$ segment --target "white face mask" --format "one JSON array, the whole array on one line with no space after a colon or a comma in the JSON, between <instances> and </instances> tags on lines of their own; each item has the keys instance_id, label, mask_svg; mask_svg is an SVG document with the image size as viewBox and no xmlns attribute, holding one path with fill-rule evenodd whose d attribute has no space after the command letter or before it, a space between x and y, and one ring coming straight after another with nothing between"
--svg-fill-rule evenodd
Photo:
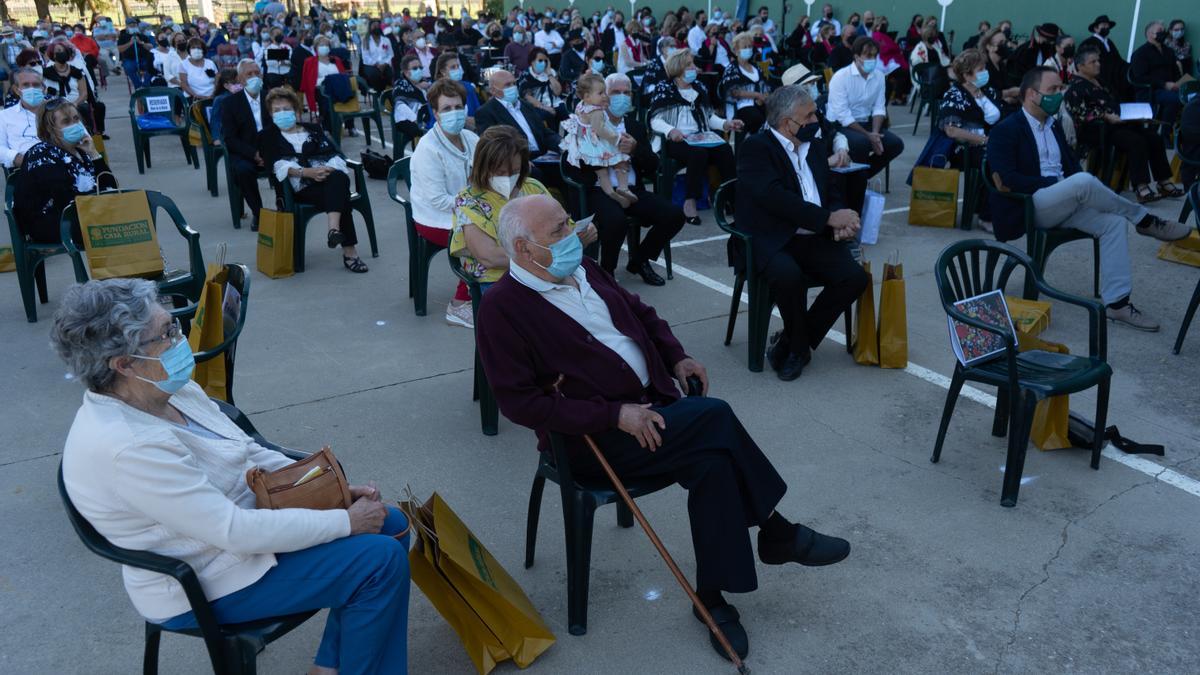
<instances>
[{"instance_id":1,"label":"white face mask","mask_svg":"<svg viewBox=\"0 0 1200 675\"><path fill-rule=\"evenodd\" d=\"M507 198L511 195L517 184L520 179L520 173L512 175L504 176L494 176L489 179L489 187L497 193Z\"/></svg>"},{"instance_id":2,"label":"white face mask","mask_svg":"<svg viewBox=\"0 0 1200 675\"><path fill-rule=\"evenodd\" d=\"M194 48L189 50L189 55L192 60L198 60L202 59L204 55L204 51L198 48Z\"/></svg>"}]
</instances>

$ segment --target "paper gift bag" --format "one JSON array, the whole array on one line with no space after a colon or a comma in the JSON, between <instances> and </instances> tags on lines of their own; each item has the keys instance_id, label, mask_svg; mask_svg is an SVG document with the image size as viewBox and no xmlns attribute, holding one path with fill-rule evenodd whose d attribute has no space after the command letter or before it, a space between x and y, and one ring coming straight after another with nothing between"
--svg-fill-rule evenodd
<instances>
[{"instance_id":1,"label":"paper gift bag","mask_svg":"<svg viewBox=\"0 0 1200 675\"><path fill-rule=\"evenodd\" d=\"M1183 164L1181 155L1177 152L1176 153L1171 161L1170 166L1172 173L1170 180L1174 183L1182 183L1182 168Z\"/></svg>"},{"instance_id":2,"label":"paper gift bag","mask_svg":"<svg viewBox=\"0 0 1200 675\"><path fill-rule=\"evenodd\" d=\"M263 208L260 212L256 259L257 269L268 277L275 278L288 277L294 275L293 262L293 249L294 225L292 213L276 211Z\"/></svg>"},{"instance_id":3,"label":"paper gift bag","mask_svg":"<svg viewBox=\"0 0 1200 675\"><path fill-rule=\"evenodd\" d=\"M431 499L419 508L412 499L400 505L414 526L419 541L409 554L413 579L459 636L480 675L489 672L498 662L511 658L518 667L525 668L555 642L555 637L520 587L438 494L434 493Z\"/></svg>"},{"instance_id":4,"label":"paper gift bag","mask_svg":"<svg viewBox=\"0 0 1200 675\"><path fill-rule=\"evenodd\" d=\"M856 304L855 317L853 351L853 357L856 363L867 365L879 365L879 343L876 323L873 280L869 261L864 261L863 266L868 278L868 284Z\"/></svg>"},{"instance_id":5,"label":"paper gift bag","mask_svg":"<svg viewBox=\"0 0 1200 675\"><path fill-rule=\"evenodd\" d=\"M1051 303L1014 297L1005 295L1005 301L1008 306L1011 318L1014 326L1018 332L1030 336L1037 336L1049 327L1051 318Z\"/></svg>"},{"instance_id":6,"label":"paper gift bag","mask_svg":"<svg viewBox=\"0 0 1200 675\"><path fill-rule=\"evenodd\" d=\"M861 244L868 245L873 245L877 243L885 202L884 195L873 189L868 189L865 194L865 198L861 216Z\"/></svg>"},{"instance_id":7,"label":"paper gift bag","mask_svg":"<svg viewBox=\"0 0 1200 675\"><path fill-rule=\"evenodd\" d=\"M76 206L91 278L104 279L119 277L157 277L163 273L164 266L146 193L142 191L77 196Z\"/></svg>"},{"instance_id":8,"label":"paper gift bag","mask_svg":"<svg viewBox=\"0 0 1200 675\"><path fill-rule=\"evenodd\" d=\"M1164 243L1159 249L1157 257L1161 259L1184 264L1200 268L1200 232L1193 230L1185 240Z\"/></svg>"},{"instance_id":9,"label":"paper gift bag","mask_svg":"<svg viewBox=\"0 0 1200 675\"><path fill-rule=\"evenodd\" d=\"M0 246L0 273L15 271L15 256L13 246Z\"/></svg>"},{"instance_id":10,"label":"paper gift bag","mask_svg":"<svg viewBox=\"0 0 1200 675\"><path fill-rule=\"evenodd\" d=\"M223 310L227 271L224 265L225 244L220 244L216 261L208 263L206 278L188 339L190 348L194 353L211 350L224 342L224 327ZM200 363L196 363L191 380L198 383L209 396L228 401L225 360L221 355Z\"/></svg>"},{"instance_id":11,"label":"paper gift bag","mask_svg":"<svg viewBox=\"0 0 1200 675\"><path fill-rule=\"evenodd\" d=\"M951 228L955 226L957 213L957 198L960 172L955 169L941 169L930 167L918 166L913 168L912 181L912 192L908 217L908 224Z\"/></svg>"},{"instance_id":12,"label":"paper gift bag","mask_svg":"<svg viewBox=\"0 0 1200 675\"><path fill-rule=\"evenodd\" d=\"M897 262L884 264L883 278L880 295L879 324L879 365L883 368L907 368L907 330L905 284L903 276L903 267L898 261L898 252L894 257Z\"/></svg>"},{"instance_id":13,"label":"paper gift bag","mask_svg":"<svg viewBox=\"0 0 1200 675\"><path fill-rule=\"evenodd\" d=\"M1073 445L1068 437L1069 421L1069 396L1063 395L1041 400L1036 406L1031 426L1030 439L1040 450L1048 450L1069 448ZM1054 353L1069 354L1069 349L1065 345L1046 341L1017 331L1018 347L1020 351L1040 350Z\"/></svg>"}]
</instances>

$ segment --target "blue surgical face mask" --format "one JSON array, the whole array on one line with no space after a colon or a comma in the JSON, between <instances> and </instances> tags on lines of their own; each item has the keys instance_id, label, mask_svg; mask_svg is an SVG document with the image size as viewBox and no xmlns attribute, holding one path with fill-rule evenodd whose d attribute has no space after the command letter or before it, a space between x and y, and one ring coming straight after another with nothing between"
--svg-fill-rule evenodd
<instances>
[{"instance_id":1,"label":"blue surgical face mask","mask_svg":"<svg viewBox=\"0 0 1200 675\"><path fill-rule=\"evenodd\" d=\"M295 126L297 119L295 111L291 110L283 110L272 113L272 120L279 129L289 129Z\"/></svg>"},{"instance_id":2,"label":"blue surgical face mask","mask_svg":"<svg viewBox=\"0 0 1200 675\"><path fill-rule=\"evenodd\" d=\"M534 260L534 263L546 270L550 275L560 280L572 275L582 262L583 254L582 242L574 232L548 247L530 241L529 243L549 251L552 257L551 266L542 266Z\"/></svg>"},{"instance_id":3,"label":"blue surgical face mask","mask_svg":"<svg viewBox=\"0 0 1200 675\"><path fill-rule=\"evenodd\" d=\"M541 73L545 72L547 65L547 61L538 61L534 63L533 69L537 73Z\"/></svg>"},{"instance_id":4,"label":"blue surgical face mask","mask_svg":"<svg viewBox=\"0 0 1200 675\"><path fill-rule=\"evenodd\" d=\"M985 69L975 74L974 83L977 88L982 88L988 84L990 78L989 71Z\"/></svg>"},{"instance_id":5,"label":"blue surgical face mask","mask_svg":"<svg viewBox=\"0 0 1200 675\"><path fill-rule=\"evenodd\" d=\"M590 63L591 70L596 74L603 74L605 67L605 63L602 59L600 60L592 60Z\"/></svg>"},{"instance_id":6,"label":"blue surgical face mask","mask_svg":"<svg viewBox=\"0 0 1200 675\"><path fill-rule=\"evenodd\" d=\"M410 79L418 81L424 79L424 72L423 68L412 68L409 72Z\"/></svg>"},{"instance_id":7,"label":"blue surgical face mask","mask_svg":"<svg viewBox=\"0 0 1200 675\"><path fill-rule=\"evenodd\" d=\"M21 99L28 107L36 107L42 105L45 99L45 95L43 89L32 88L21 90Z\"/></svg>"},{"instance_id":8,"label":"blue surgical face mask","mask_svg":"<svg viewBox=\"0 0 1200 675\"><path fill-rule=\"evenodd\" d=\"M263 79L257 76L249 77L245 84L245 90L253 96L257 96L261 91L263 84Z\"/></svg>"},{"instance_id":9,"label":"blue surgical face mask","mask_svg":"<svg viewBox=\"0 0 1200 675\"><path fill-rule=\"evenodd\" d=\"M507 87L503 90L503 98L505 102L511 105L516 104L519 99L519 89L515 84Z\"/></svg>"},{"instance_id":10,"label":"blue surgical face mask","mask_svg":"<svg viewBox=\"0 0 1200 675\"><path fill-rule=\"evenodd\" d=\"M690 68L685 70L683 74L683 78L686 83L693 83L697 79L698 73L695 68Z\"/></svg>"},{"instance_id":11,"label":"blue surgical face mask","mask_svg":"<svg viewBox=\"0 0 1200 675\"><path fill-rule=\"evenodd\" d=\"M455 69L451 69L447 71L449 79L453 81L461 81L463 76L463 72L461 68L457 68Z\"/></svg>"},{"instance_id":12,"label":"blue surgical face mask","mask_svg":"<svg viewBox=\"0 0 1200 675\"><path fill-rule=\"evenodd\" d=\"M81 122L77 122L62 129L61 132L65 141L71 145L75 145L88 135L85 127Z\"/></svg>"},{"instance_id":13,"label":"blue surgical face mask","mask_svg":"<svg viewBox=\"0 0 1200 675\"><path fill-rule=\"evenodd\" d=\"M753 55L753 48L741 48L738 53L739 57L744 60L749 61Z\"/></svg>"},{"instance_id":14,"label":"blue surgical face mask","mask_svg":"<svg viewBox=\"0 0 1200 675\"><path fill-rule=\"evenodd\" d=\"M864 59L862 62L862 69L864 73L868 74L872 73L875 69L878 63L877 59Z\"/></svg>"},{"instance_id":15,"label":"blue surgical face mask","mask_svg":"<svg viewBox=\"0 0 1200 675\"><path fill-rule=\"evenodd\" d=\"M158 357L153 357L138 355L130 355L134 358L159 361L168 378L164 380L152 380L139 376L134 376L138 379L153 384L162 391L169 394L173 394L181 389L189 381L194 370L195 364L194 356L187 340L180 338L177 342L167 349Z\"/></svg>"},{"instance_id":16,"label":"blue surgical face mask","mask_svg":"<svg viewBox=\"0 0 1200 675\"><path fill-rule=\"evenodd\" d=\"M329 45L323 44L318 46L316 51L319 56L326 56L330 53L330 49Z\"/></svg>"},{"instance_id":17,"label":"blue surgical face mask","mask_svg":"<svg viewBox=\"0 0 1200 675\"><path fill-rule=\"evenodd\" d=\"M630 95L626 94L615 94L610 96L610 104L609 108L610 112L618 117L623 117L632 110L632 100Z\"/></svg>"},{"instance_id":18,"label":"blue surgical face mask","mask_svg":"<svg viewBox=\"0 0 1200 675\"><path fill-rule=\"evenodd\" d=\"M458 135L465 126L467 114L465 110L461 109L459 110L452 110L439 113L438 118L439 124L445 132L454 135Z\"/></svg>"}]
</instances>

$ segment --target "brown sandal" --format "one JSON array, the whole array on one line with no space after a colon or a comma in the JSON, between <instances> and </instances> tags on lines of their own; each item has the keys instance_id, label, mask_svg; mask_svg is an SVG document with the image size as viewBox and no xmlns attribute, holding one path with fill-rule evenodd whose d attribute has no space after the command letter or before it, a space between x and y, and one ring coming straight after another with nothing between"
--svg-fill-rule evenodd
<instances>
[{"instance_id":1,"label":"brown sandal","mask_svg":"<svg viewBox=\"0 0 1200 675\"><path fill-rule=\"evenodd\" d=\"M1138 204L1145 204L1153 202L1159 199L1160 195L1156 193L1148 186L1144 186L1136 190L1136 198Z\"/></svg>"},{"instance_id":2,"label":"brown sandal","mask_svg":"<svg viewBox=\"0 0 1200 675\"><path fill-rule=\"evenodd\" d=\"M1160 198L1178 198L1184 196L1184 191L1169 181L1158 182L1157 188Z\"/></svg>"}]
</instances>

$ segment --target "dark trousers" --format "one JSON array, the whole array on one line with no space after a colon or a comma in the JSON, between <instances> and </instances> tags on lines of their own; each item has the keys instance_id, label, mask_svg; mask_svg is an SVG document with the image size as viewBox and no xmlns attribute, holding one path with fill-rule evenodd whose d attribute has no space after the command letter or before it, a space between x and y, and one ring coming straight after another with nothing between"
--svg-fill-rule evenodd
<instances>
[{"instance_id":1,"label":"dark trousers","mask_svg":"<svg viewBox=\"0 0 1200 675\"><path fill-rule=\"evenodd\" d=\"M253 222L257 227L261 210L263 205L258 182L258 167L254 162L241 157L235 157L231 155L235 183L240 191L245 202L250 211Z\"/></svg>"},{"instance_id":2,"label":"dark trousers","mask_svg":"<svg viewBox=\"0 0 1200 675\"><path fill-rule=\"evenodd\" d=\"M532 161L530 164L531 168L530 175L548 188L552 188L557 190L564 195L567 193L567 187L562 178L562 174L557 161L553 162L542 162Z\"/></svg>"},{"instance_id":3,"label":"dark trousers","mask_svg":"<svg viewBox=\"0 0 1200 675\"><path fill-rule=\"evenodd\" d=\"M683 164L686 168L687 199L700 199L703 195L705 186L709 179L709 165L716 167L722 183L734 177L736 169L732 150L728 144L712 147L703 147L691 146L684 142L666 141L666 152L669 157Z\"/></svg>"},{"instance_id":4,"label":"dark trousers","mask_svg":"<svg viewBox=\"0 0 1200 675\"><path fill-rule=\"evenodd\" d=\"M1150 184L1152 175L1155 181L1169 181L1172 173L1162 137L1151 128L1127 124L1109 126L1108 140L1117 148L1126 154L1128 171L1131 182L1134 186Z\"/></svg>"},{"instance_id":5,"label":"dark trousers","mask_svg":"<svg viewBox=\"0 0 1200 675\"><path fill-rule=\"evenodd\" d=\"M1161 127L1164 135L1177 118L1181 108L1178 92L1164 89L1157 89L1152 92L1149 102L1153 103L1157 108L1155 119L1165 122ZM1140 101L1146 101L1146 95L1144 90L1139 90L1137 98Z\"/></svg>"},{"instance_id":6,"label":"dark trousers","mask_svg":"<svg viewBox=\"0 0 1200 675\"><path fill-rule=\"evenodd\" d=\"M838 318L866 289L868 278L864 270L853 258L847 243L835 241L820 235L794 235L788 243L769 260L764 271L772 290L784 324L784 336L792 353L802 355L818 346ZM807 307L807 289L816 286L824 287L811 306Z\"/></svg>"},{"instance_id":7,"label":"dark trousers","mask_svg":"<svg viewBox=\"0 0 1200 675\"><path fill-rule=\"evenodd\" d=\"M126 76L130 81L135 90L148 85L149 78L141 71L141 66L136 59L122 60L122 67Z\"/></svg>"},{"instance_id":8,"label":"dark trousers","mask_svg":"<svg viewBox=\"0 0 1200 675\"><path fill-rule=\"evenodd\" d=\"M765 110L763 106L753 105L755 106L747 106L736 110L734 117L744 123L744 131L749 134L757 133L762 127L765 122Z\"/></svg>"},{"instance_id":9,"label":"dark trousers","mask_svg":"<svg viewBox=\"0 0 1200 675\"><path fill-rule=\"evenodd\" d=\"M360 68L360 73L367 82L371 89L380 92L387 89L392 80L391 69L390 65L380 65L376 66L362 65Z\"/></svg>"},{"instance_id":10,"label":"dark trousers","mask_svg":"<svg viewBox=\"0 0 1200 675\"><path fill-rule=\"evenodd\" d=\"M848 127L842 127L838 129L846 136L849 144L849 154L854 162L870 164L871 168L868 172L868 177L873 176L880 171L903 151L904 143L897 135L887 130L882 130L883 155L872 155L873 150L868 136ZM863 127L868 128L869 123Z\"/></svg>"},{"instance_id":11,"label":"dark trousers","mask_svg":"<svg viewBox=\"0 0 1200 675\"><path fill-rule=\"evenodd\" d=\"M95 100L78 104L79 113L85 124L92 133L104 134L106 129L106 106L103 101Z\"/></svg>"},{"instance_id":12,"label":"dark trousers","mask_svg":"<svg viewBox=\"0 0 1200 675\"><path fill-rule=\"evenodd\" d=\"M589 188L588 199L593 211L600 242L600 266L610 274L616 272L621 246L627 233L626 217L633 217L640 227L649 227L637 249L637 258L630 251L629 266L640 266L643 262L658 258L666 245L684 226L684 215L681 209L673 204L669 198L649 192L639 185L633 189L639 200L623 211L619 204L608 196L597 186Z\"/></svg>"},{"instance_id":13,"label":"dark trousers","mask_svg":"<svg viewBox=\"0 0 1200 675\"><path fill-rule=\"evenodd\" d=\"M324 181L313 182L294 194L299 202L313 206L323 213L337 212L341 213L339 228L343 235L343 247L358 244L350 206L350 179L340 171L333 171Z\"/></svg>"},{"instance_id":14,"label":"dark trousers","mask_svg":"<svg viewBox=\"0 0 1200 675\"><path fill-rule=\"evenodd\" d=\"M633 436L616 429L593 437L618 476L628 478L669 475L688 492L688 510L697 570L697 588L744 593L757 589L755 558L747 528L764 524L787 490L786 484L725 401L713 398L689 397L655 409L664 419L667 427L660 432L664 443L653 452L639 446ZM605 480L603 471L589 450L572 457L572 469L581 475Z\"/></svg>"}]
</instances>

